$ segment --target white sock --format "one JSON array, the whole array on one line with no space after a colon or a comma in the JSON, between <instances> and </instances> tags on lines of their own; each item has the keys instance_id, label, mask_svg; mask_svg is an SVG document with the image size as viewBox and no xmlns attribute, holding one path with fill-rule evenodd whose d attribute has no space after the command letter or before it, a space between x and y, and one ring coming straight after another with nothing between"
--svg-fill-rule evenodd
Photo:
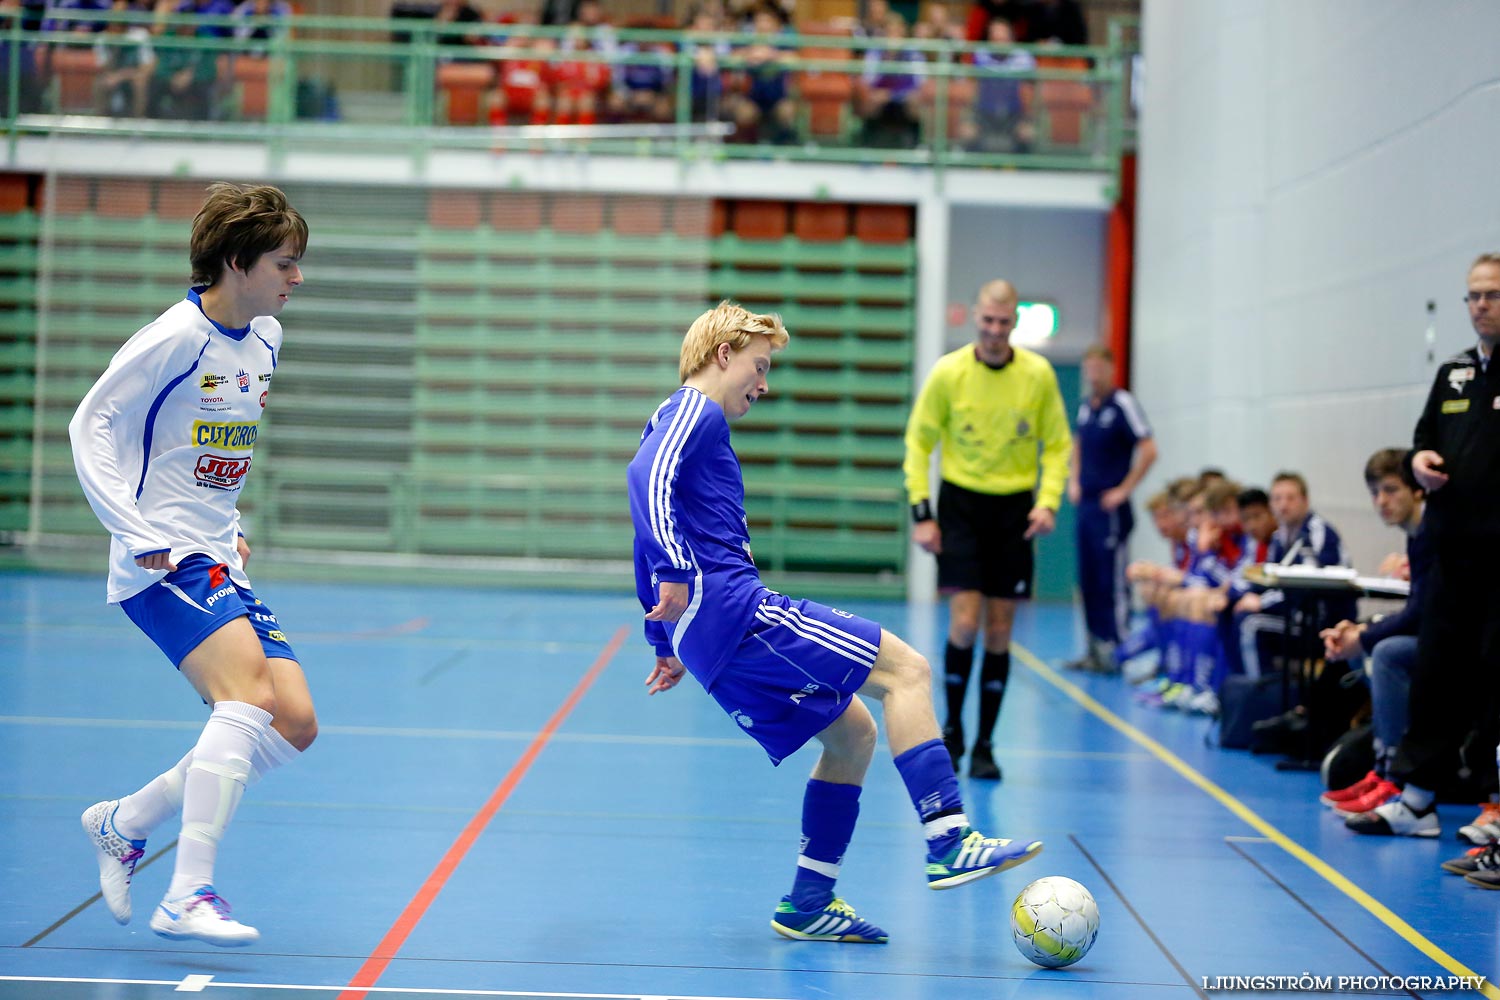
<instances>
[{"instance_id":1,"label":"white sock","mask_svg":"<svg viewBox=\"0 0 1500 1000\"><path fill-rule=\"evenodd\" d=\"M138 791L121 799L114 820L115 829L121 836L131 840L145 839L162 823L181 811L183 799L184 784L193 755L191 749L173 768L158 776ZM251 772L246 786L254 785L270 772L295 760L302 754L272 727L251 757Z\"/></svg>"},{"instance_id":2,"label":"white sock","mask_svg":"<svg viewBox=\"0 0 1500 1000\"><path fill-rule=\"evenodd\" d=\"M256 748L251 760L251 773L248 784L254 785L275 769L293 762L302 754L273 727L268 729L265 737Z\"/></svg>"},{"instance_id":3,"label":"white sock","mask_svg":"<svg viewBox=\"0 0 1500 1000\"><path fill-rule=\"evenodd\" d=\"M251 772L251 760L258 745L263 742L270 727L271 715L259 707L242 702L224 701L217 703L194 749L184 785L183 819L173 876L165 898L178 899L212 883L218 846L239 802Z\"/></svg>"},{"instance_id":4,"label":"white sock","mask_svg":"<svg viewBox=\"0 0 1500 1000\"><path fill-rule=\"evenodd\" d=\"M1423 813L1431 807L1435 798L1435 793L1407 783L1401 794L1401 799L1414 813Z\"/></svg>"},{"instance_id":5,"label":"white sock","mask_svg":"<svg viewBox=\"0 0 1500 1000\"><path fill-rule=\"evenodd\" d=\"M160 824L181 810L184 784L193 754L191 749L174 767L158 776L138 791L121 799L114 820L115 829L123 837L133 840L145 839Z\"/></svg>"}]
</instances>

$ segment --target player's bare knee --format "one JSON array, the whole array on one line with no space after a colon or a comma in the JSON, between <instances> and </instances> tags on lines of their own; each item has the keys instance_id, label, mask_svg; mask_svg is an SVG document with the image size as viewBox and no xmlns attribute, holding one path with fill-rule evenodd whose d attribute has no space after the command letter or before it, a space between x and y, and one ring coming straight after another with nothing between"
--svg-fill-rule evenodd
<instances>
[{"instance_id":1,"label":"player's bare knee","mask_svg":"<svg viewBox=\"0 0 1500 1000\"><path fill-rule=\"evenodd\" d=\"M273 727L299 752L308 750L318 735L318 722L315 714L310 709L305 711L284 710L274 718Z\"/></svg>"}]
</instances>

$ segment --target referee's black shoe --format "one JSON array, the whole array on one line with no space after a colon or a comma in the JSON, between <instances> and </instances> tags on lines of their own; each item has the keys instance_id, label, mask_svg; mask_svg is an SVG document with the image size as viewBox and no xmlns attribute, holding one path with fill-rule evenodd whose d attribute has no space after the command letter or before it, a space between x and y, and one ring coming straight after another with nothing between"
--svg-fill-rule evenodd
<instances>
[{"instance_id":1,"label":"referee's black shoe","mask_svg":"<svg viewBox=\"0 0 1500 1000\"><path fill-rule=\"evenodd\" d=\"M977 742L974 747L970 756L969 776L974 779L1000 781L1002 777L1001 770L994 760L990 743L986 742Z\"/></svg>"}]
</instances>

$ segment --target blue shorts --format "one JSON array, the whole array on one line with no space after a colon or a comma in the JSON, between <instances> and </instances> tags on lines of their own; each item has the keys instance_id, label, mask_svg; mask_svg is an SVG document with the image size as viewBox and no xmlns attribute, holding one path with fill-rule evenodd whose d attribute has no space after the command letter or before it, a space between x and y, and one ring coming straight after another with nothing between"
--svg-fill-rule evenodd
<instances>
[{"instance_id":1,"label":"blue shorts","mask_svg":"<svg viewBox=\"0 0 1500 1000\"><path fill-rule=\"evenodd\" d=\"M877 623L807 600L794 600L766 590L748 632L707 693L764 749L776 766L838 719L868 677L880 648L881 628Z\"/></svg>"},{"instance_id":2,"label":"blue shorts","mask_svg":"<svg viewBox=\"0 0 1500 1000\"><path fill-rule=\"evenodd\" d=\"M162 651L176 666L212 633L237 617L248 616L267 656L297 660L297 656L279 628L274 613L247 588L243 588L230 579L225 564L215 562L206 554L192 554L180 561L177 569L120 604L126 614Z\"/></svg>"}]
</instances>

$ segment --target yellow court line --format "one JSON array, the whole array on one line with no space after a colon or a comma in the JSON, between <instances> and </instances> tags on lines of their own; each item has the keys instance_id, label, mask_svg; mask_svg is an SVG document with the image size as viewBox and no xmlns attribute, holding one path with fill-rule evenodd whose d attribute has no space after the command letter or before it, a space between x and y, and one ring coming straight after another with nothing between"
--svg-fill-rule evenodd
<instances>
[{"instance_id":1,"label":"yellow court line","mask_svg":"<svg viewBox=\"0 0 1500 1000\"><path fill-rule=\"evenodd\" d=\"M1479 975L1440 948L1322 859L1294 841L1222 788L1201 774L1164 746L1124 720L1048 666L1026 648L1013 641L1010 648L1021 662L1074 701L1147 751L1285 851L1303 863L1366 910L1417 949L1455 976L1474 977ZM1479 992L1492 1000L1500 1000L1500 988L1486 978Z\"/></svg>"}]
</instances>

